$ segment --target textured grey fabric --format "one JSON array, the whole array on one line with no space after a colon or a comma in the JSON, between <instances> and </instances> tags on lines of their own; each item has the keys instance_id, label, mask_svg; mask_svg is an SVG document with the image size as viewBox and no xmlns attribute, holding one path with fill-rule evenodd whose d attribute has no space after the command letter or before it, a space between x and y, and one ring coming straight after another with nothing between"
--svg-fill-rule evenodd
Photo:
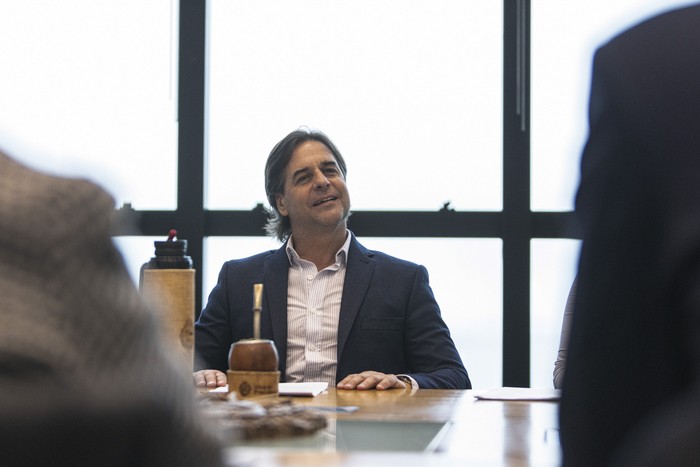
<instances>
[{"instance_id":1,"label":"textured grey fabric","mask_svg":"<svg viewBox=\"0 0 700 467\"><path fill-rule=\"evenodd\" d=\"M191 373L180 370L157 335L154 315L145 307L110 237L110 224L115 202L102 188L88 181L50 176L36 172L0 153L0 462L4 465L44 464L49 465L220 465L221 451L217 440L207 431L196 410Z\"/></svg>"}]
</instances>

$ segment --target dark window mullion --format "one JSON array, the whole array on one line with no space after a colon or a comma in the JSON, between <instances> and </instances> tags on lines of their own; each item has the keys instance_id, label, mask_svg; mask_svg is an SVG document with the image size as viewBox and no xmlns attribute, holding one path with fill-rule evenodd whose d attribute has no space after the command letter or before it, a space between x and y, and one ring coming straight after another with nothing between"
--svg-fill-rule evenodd
<instances>
[{"instance_id":1,"label":"dark window mullion","mask_svg":"<svg viewBox=\"0 0 700 467\"><path fill-rule=\"evenodd\" d=\"M530 49L529 30L529 19L530 4L529 0L504 1L504 122L503 187L504 191L503 212L503 386L530 387L530 246L532 217L530 210L529 78Z\"/></svg>"},{"instance_id":2,"label":"dark window mullion","mask_svg":"<svg viewBox=\"0 0 700 467\"><path fill-rule=\"evenodd\" d=\"M205 54L206 32L206 0L180 0L179 29L178 144L178 198L176 220L174 227L178 230L180 237L188 240L188 247L195 269L202 272L203 244L205 232L204 194L205 102ZM195 293L195 309L198 316L202 306L201 293ZM202 291L202 273L196 276L196 291Z\"/></svg>"}]
</instances>

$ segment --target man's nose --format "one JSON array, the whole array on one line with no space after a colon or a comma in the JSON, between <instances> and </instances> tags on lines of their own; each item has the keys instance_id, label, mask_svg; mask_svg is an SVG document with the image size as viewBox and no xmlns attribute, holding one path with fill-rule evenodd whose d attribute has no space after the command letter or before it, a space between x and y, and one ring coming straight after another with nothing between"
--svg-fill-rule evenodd
<instances>
[{"instance_id":1,"label":"man's nose","mask_svg":"<svg viewBox=\"0 0 700 467\"><path fill-rule=\"evenodd\" d=\"M326 187L330 185L330 183L326 176L321 172L320 171L315 174L314 179L314 188L321 188Z\"/></svg>"}]
</instances>

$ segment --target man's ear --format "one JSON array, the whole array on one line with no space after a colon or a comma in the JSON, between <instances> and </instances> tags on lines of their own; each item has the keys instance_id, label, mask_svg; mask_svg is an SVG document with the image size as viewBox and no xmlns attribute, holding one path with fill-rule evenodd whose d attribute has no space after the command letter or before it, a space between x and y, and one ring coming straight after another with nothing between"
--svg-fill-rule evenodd
<instances>
[{"instance_id":1,"label":"man's ear","mask_svg":"<svg viewBox=\"0 0 700 467\"><path fill-rule=\"evenodd\" d=\"M283 195L279 194L276 194L275 197L277 209L279 213L283 216L287 216L288 212L285 206L284 199Z\"/></svg>"}]
</instances>

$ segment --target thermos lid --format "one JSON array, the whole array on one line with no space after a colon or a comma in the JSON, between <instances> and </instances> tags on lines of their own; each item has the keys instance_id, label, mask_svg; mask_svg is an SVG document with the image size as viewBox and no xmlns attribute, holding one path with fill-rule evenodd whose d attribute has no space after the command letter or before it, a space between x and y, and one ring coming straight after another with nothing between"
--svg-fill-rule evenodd
<instances>
[{"instance_id":1,"label":"thermos lid","mask_svg":"<svg viewBox=\"0 0 700 467\"><path fill-rule=\"evenodd\" d=\"M175 229L170 229L167 241L154 241L155 251L155 257L151 258L148 264L148 268L155 269L187 269L192 268L192 261L190 257L186 255L187 251L187 240L176 240L177 232Z\"/></svg>"}]
</instances>

